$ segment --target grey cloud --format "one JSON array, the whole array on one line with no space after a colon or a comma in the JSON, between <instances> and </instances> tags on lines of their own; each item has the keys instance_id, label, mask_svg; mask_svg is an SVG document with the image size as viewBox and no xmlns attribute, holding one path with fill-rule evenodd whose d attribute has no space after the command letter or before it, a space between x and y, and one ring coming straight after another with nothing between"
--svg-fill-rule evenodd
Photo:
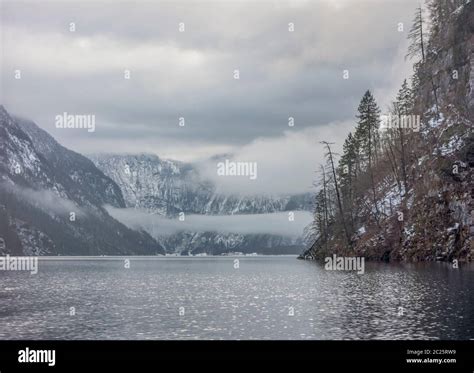
<instances>
[{"instance_id":1,"label":"grey cloud","mask_svg":"<svg viewBox=\"0 0 474 373\"><path fill-rule=\"evenodd\" d=\"M209 232L243 234L268 234L292 237L298 237L302 235L304 229L311 221L311 213L304 211L298 211L294 212L294 221L290 221L288 212L268 214L240 215L211 216L207 215L186 215L184 222L177 219L169 219L158 215L154 215L142 210L130 208L128 209L119 209L107 206L107 210L111 216L133 229L141 229L145 230L154 236L165 236L184 231L193 232Z\"/></svg>"},{"instance_id":2,"label":"grey cloud","mask_svg":"<svg viewBox=\"0 0 474 373\"><path fill-rule=\"evenodd\" d=\"M2 77L3 96L1 101L9 111L33 119L65 145L79 152L115 152L125 146L128 152L152 151L161 156L172 154L182 159L198 158L211 149L227 150L233 147L244 147L259 138L284 136L289 116L295 117L296 125L292 130L298 131L335 122L353 121L358 102L367 88L373 90L382 107L387 103L411 67L402 59L406 48L406 34L417 2L413 0L389 1L322 1L232 2L98 2L4 2L2 26L4 43ZM55 130L54 116L63 112L96 114L96 132ZM22 80L13 79L14 69L22 69ZM123 69L131 69L132 80L123 79ZM185 22L186 31L180 34L176 28L179 22ZM74 34L68 31L69 22L76 22L77 30ZM233 80L233 69L240 69L241 80ZM396 32L398 21L405 24L405 33ZM341 79L344 68L350 70L350 80ZM288 22L295 22L295 33L287 32ZM186 121L186 127L178 127L178 119L181 115Z\"/></svg>"},{"instance_id":3,"label":"grey cloud","mask_svg":"<svg viewBox=\"0 0 474 373\"><path fill-rule=\"evenodd\" d=\"M7 190L10 192L15 194L23 200L31 204L51 213L69 216L70 212L74 212L76 216L84 216L85 212L71 200L61 197L49 190L36 190L28 188L24 188L17 185L13 186L7 183L0 184L0 188Z\"/></svg>"}]
</instances>

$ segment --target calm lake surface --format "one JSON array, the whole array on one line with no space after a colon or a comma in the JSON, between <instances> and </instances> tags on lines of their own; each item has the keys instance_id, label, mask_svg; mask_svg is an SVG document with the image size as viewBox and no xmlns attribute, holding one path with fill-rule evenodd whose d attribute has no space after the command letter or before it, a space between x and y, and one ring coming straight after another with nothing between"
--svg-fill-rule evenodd
<instances>
[{"instance_id":1,"label":"calm lake surface","mask_svg":"<svg viewBox=\"0 0 474 373\"><path fill-rule=\"evenodd\" d=\"M0 339L322 339L474 339L474 268L471 264L456 270L447 264L438 263L410 265L366 263L365 273L326 271L322 265L286 256L260 256L256 257L194 257L130 258L130 269L124 268L124 258L73 259L40 259L37 273L0 271ZM239 268L234 268L235 259L239 260ZM71 307L75 307L75 315L71 315Z\"/></svg>"}]
</instances>

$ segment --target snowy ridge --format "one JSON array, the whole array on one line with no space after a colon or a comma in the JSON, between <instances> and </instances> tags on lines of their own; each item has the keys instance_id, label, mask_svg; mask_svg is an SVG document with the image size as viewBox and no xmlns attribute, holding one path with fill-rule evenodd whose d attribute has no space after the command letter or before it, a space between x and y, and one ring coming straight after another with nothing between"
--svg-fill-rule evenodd
<instances>
[{"instance_id":1,"label":"snowy ridge","mask_svg":"<svg viewBox=\"0 0 474 373\"><path fill-rule=\"evenodd\" d=\"M202 179L196 167L192 164L164 159L152 154L129 155L125 154L99 154L90 156L93 163L120 186L127 207L144 209L151 213L174 219L181 211L186 214L223 215L276 213L282 211L311 210L312 194L277 196L260 195L256 196L226 195L217 193L216 188L211 181ZM295 239L270 235L244 235L227 233L223 234L209 232L205 233L185 232L165 238L160 238L160 242L168 252L219 253L237 249L243 252L252 252L259 248L266 251L280 248L286 252L298 253L302 244L302 237Z\"/></svg>"}]
</instances>

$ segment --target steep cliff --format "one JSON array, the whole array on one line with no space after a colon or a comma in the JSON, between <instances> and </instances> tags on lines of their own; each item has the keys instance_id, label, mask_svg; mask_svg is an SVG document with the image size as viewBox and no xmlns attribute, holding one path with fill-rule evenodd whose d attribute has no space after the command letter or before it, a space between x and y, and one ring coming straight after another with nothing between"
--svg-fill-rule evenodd
<instances>
[{"instance_id":1,"label":"steep cliff","mask_svg":"<svg viewBox=\"0 0 474 373\"><path fill-rule=\"evenodd\" d=\"M342 198L346 204L344 214L345 220L336 215L323 236L317 234L315 242L301 255L306 258L322 258L333 252L343 255L360 255L372 260L433 261L469 261L474 259L474 19L474 3L468 1L454 9L448 4L432 1L432 13L442 8L443 20L432 19L433 26L429 39L424 46L422 59L416 63L412 89L410 93L410 114L420 118L420 131L395 130L396 143L386 136L386 148L377 153L379 158L361 174L366 178L365 184L358 179L351 180L350 198ZM347 226L353 224L349 243L342 233L342 222ZM347 207L357 194L356 209ZM357 185L363 192L354 191L353 185ZM400 142L402 149L395 149ZM340 181L345 176L340 173ZM404 178L406 187L402 183Z\"/></svg>"}]
</instances>

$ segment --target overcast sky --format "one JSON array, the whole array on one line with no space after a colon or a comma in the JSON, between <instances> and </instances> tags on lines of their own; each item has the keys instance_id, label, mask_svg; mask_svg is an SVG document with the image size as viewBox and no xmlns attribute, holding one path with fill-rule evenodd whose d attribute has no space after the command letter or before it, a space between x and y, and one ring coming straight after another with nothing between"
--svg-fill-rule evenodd
<instances>
[{"instance_id":1,"label":"overcast sky","mask_svg":"<svg viewBox=\"0 0 474 373\"><path fill-rule=\"evenodd\" d=\"M370 88L384 111L405 77L409 77L412 68L404 59L407 46L406 37L417 2L412 0L381 1L323 0L317 1L205 1L144 2L82 1L27 2L3 1L1 25L2 37L2 102L9 112L32 119L67 147L82 153L105 152L152 152L162 157L188 161L200 161L215 154L232 153L236 161L258 161L259 179L253 183L245 179L242 188L255 191L294 192L309 191L323 153L319 141L335 141L338 148L354 125L355 110L365 90ZM96 132L77 129L55 129L55 116L64 112L96 115ZM178 126L178 117L185 117L185 127ZM288 127L288 117L294 117L295 127ZM127 68L131 73L129 81L123 77ZM21 70L21 79L15 79L15 70ZM349 79L343 79L343 72L349 69ZM70 31L70 22L75 22L75 32ZM239 70L240 79L234 79L235 69ZM404 32L398 31L399 23L404 23ZM186 31L178 32L181 21ZM294 32L289 31L289 23L294 23Z\"/></svg>"}]
</instances>

